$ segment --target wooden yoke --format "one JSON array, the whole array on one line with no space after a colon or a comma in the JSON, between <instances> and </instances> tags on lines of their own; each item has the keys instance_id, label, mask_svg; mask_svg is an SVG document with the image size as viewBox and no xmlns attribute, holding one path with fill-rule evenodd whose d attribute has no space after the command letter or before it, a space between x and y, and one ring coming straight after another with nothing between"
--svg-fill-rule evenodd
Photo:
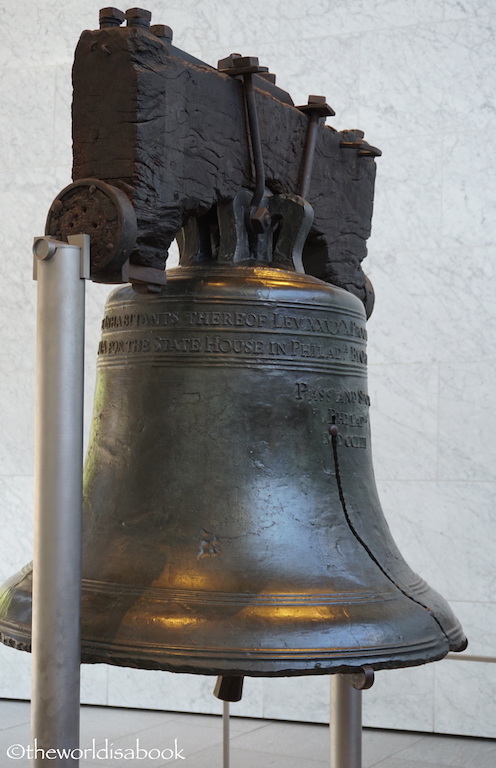
<instances>
[{"instance_id":1,"label":"wooden yoke","mask_svg":"<svg viewBox=\"0 0 496 768\"><path fill-rule=\"evenodd\" d=\"M224 74L171 45L172 30L161 25L150 26L151 13L137 9L126 12L127 26L119 26L125 15L114 9L105 9L100 14L102 29L83 32L76 50L73 71L73 180L96 179L124 192L131 203L136 216L135 242L130 250L130 264L163 271L169 245L190 218L203 216L218 204L233 199L242 188L254 190L255 182L242 79ZM363 132L356 130L339 132L319 122L308 199L314 211L314 220L302 254L306 272L347 289L366 301L366 280L360 265L366 254L366 241L370 233L375 175L374 155L381 154L363 141ZM275 86L273 75L253 75L267 190L275 194L286 193L299 194L299 183L305 148L309 116L294 106L289 94ZM103 270L101 279L110 282L113 276Z\"/></svg>"}]
</instances>

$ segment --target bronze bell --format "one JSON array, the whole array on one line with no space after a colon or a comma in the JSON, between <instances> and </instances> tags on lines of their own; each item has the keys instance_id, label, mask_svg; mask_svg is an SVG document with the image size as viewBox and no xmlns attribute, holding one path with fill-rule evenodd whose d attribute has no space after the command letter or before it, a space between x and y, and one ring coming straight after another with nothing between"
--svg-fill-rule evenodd
<instances>
[{"instance_id":1,"label":"bronze bell","mask_svg":"<svg viewBox=\"0 0 496 768\"><path fill-rule=\"evenodd\" d=\"M82 661L214 675L278 676L352 671L367 664L376 669L408 666L440 659L450 650L462 650L467 642L447 603L407 566L393 541L377 496L371 457L365 315L362 303L354 295L308 275L250 259L236 263L188 263L168 272L168 283L155 293L136 293L130 286L116 288L109 298L102 326L92 432L84 476L83 625ZM30 649L31 572L28 566L4 585L1 595L0 631L2 641L24 650Z\"/></svg>"}]
</instances>

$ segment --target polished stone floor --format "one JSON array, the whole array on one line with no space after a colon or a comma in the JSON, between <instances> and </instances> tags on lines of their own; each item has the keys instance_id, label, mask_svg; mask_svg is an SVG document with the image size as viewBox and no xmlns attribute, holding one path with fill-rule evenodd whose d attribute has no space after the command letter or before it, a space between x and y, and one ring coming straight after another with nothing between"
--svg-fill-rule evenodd
<instances>
[{"instance_id":1,"label":"polished stone floor","mask_svg":"<svg viewBox=\"0 0 496 768\"><path fill-rule=\"evenodd\" d=\"M81 748L86 750L86 758L80 761L81 768L126 768L162 768L173 765L183 765L189 768L222 768L222 719L216 716L169 713L152 711L84 706L81 710ZM329 768L329 734L327 726L241 718L230 718L230 768ZM496 740L433 735L405 732L363 729L363 768L496 768ZM0 700L0 768L28 768L29 718L29 704L25 702Z\"/></svg>"}]
</instances>

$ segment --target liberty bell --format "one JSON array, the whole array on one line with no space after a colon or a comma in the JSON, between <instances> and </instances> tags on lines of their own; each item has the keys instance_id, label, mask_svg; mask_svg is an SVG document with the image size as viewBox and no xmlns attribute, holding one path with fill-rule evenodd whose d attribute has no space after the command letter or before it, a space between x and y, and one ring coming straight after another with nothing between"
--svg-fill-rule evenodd
<instances>
[{"instance_id":1,"label":"liberty bell","mask_svg":"<svg viewBox=\"0 0 496 768\"><path fill-rule=\"evenodd\" d=\"M372 289L361 270L372 211L376 149L365 142L360 131L336 131L323 123L333 113L321 96L298 108L256 59L232 54L214 69L173 47L169 28L151 27L146 17L129 15L127 26L106 13L98 30L84 32L77 48L73 74L74 183L60 192L48 214L47 233L63 241L71 232L90 232L93 280L118 284L108 299L102 325L91 437L84 473L84 523L82 605L82 661L221 676L288 676L403 667L437 660L467 645L462 629L445 600L409 568L394 543L379 503L372 465L367 379L366 318L372 307ZM29 565L3 585L0 603L1 641L30 651L32 574ZM180 244L180 266L164 271L166 251L174 236Z\"/></svg>"}]
</instances>

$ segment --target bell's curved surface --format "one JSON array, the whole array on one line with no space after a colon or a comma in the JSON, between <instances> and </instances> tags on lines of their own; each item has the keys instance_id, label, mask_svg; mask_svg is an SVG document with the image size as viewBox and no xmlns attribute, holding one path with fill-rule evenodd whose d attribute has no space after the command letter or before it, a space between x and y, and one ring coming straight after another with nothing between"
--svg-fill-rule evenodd
<instances>
[{"instance_id":1,"label":"bell's curved surface","mask_svg":"<svg viewBox=\"0 0 496 768\"><path fill-rule=\"evenodd\" d=\"M261 266L216 267L182 267L168 272L168 282L158 295L141 295L126 287L114 290L107 304L100 347L93 425L84 478L83 625L83 661L208 674L289 675L345 671L367 664L377 669L414 665L442 658L449 650L462 650L467 642L447 603L406 565L391 537L378 500L372 469L363 306L353 295L306 275ZM0 629L4 643L30 649L31 573L29 566L4 585L0 605Z\"/></svg>"}]
</instances>

